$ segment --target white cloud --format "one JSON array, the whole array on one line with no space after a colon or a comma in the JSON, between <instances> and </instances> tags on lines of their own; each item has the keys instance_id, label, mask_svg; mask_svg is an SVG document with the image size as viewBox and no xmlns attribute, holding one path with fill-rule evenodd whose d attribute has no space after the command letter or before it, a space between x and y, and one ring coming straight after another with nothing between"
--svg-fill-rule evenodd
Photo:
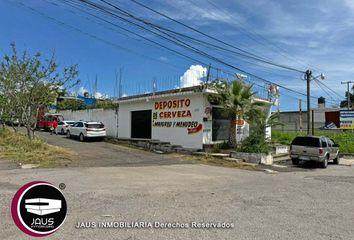
<instances>
[{"instance_id":1,"label":"white cloud","mask_svg":"<svg viewBox=\"0 0 354 240\"><path fill-rule=\"evenodd\" d=\"M353 11L354 11L354 4L353 0L344 0L344 2L345 6L349 8Z\"/></svg>"},{"instance_id":2,"label":"white cloud","mask_svg":"<svg viewBox=\"0 0 354 240\"><path fill-rule=\"evenodd\" d=\"M98 99L106 99L110 97L106 94L100 93L101 92L96 92L94 95L95 98Z\"/></svg>"},{"instance_id":3,"label":"white cloud","mask_svg":"<svg viewBox=\"0 0 354 240\"><path fill-rule=\"evenodd\" d=\"M87 91L88 93L88 90L81 86L78 91L78 94L83 96Z\"/></svg>"},{"instance_id":4,"label":"white cloud","mask_svg":"<svg viewBox=\"0 0 354 240\"><path fill-rule=\"evenodd\" d=\"M168 61L168 58L164 56L160 56L159 59L159 60L164 61Z\"/></svg>"},{"instance_id":5,"label":"white cloud","mask_svg":"<svg viewBox=\"0 0 354 240\"><path fill-rule=\"evenodd\" d=\"M106 99L110 97L106 94L99 92L97 92L93 94L93 97L97 99ZM82 95L80 96L84 96L85 93L89 93L90 97L91 95L87 89L81 86L78 91L77 94Z\"/></svg>"},{"instance_id":6,"label":"white cloud","mask_svg":"<svg viewBox=\"0 0 354 240\"><path fill-rule=\"evenodd\" d=\"M208 25L212 22L227 23L232 23L236 21L243 22L244 20L242 16L235 11L231 12L225 8L216 8L212 2L208 3L204 1L177 0L175 1L160 2L164 5L160 10L167 15L177 20L189 21L193 21L193 24L198 25ZM161 17L147 12L148 16L152 18L161 19L165 19Z\"/></svg>"},{"instance_id":7,"label":"white cloud","mask_svg":"<svg viewBox=\"0 0 354 240\"><path fill-rule=\"evenodd\" d=\"M183 87L189 87L199 85L203 82L202 81L203 77L205 77L208 69L200 65L191 65L189 69L180 77L180 86Z\"/></svg>"}]
</instances>

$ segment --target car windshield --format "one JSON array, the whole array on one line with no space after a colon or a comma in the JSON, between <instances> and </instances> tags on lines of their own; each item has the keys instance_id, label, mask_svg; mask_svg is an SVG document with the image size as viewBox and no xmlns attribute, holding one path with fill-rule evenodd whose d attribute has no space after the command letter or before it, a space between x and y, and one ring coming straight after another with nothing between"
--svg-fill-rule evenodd
<instances>
[{"instance_id":1,"label":"car windshield","mask_svg":"<svg viewBox=\"0 0 354 240\"><path fill-rule=\"evenodd\" d=\"M100 123L88 123L90 124L85 124L85 127L90 128L104 128L104 124Z\"/></svg>"},{"instance_id":2,"label":"car windshield","mask_svg":"<svg viewBox=\"0 0 354 240\"><path fill-rule=\"evenodd\" d=\"M307 137L297 137L293 140L292 145L304 146L315 147L320 147L320 140L319 138Z\"/></svg>"}]
</instances>

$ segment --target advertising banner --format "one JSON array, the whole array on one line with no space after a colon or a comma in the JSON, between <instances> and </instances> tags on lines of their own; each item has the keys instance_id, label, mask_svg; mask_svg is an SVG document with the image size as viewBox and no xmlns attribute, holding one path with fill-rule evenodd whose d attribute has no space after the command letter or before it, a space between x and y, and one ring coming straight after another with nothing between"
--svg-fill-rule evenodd
<instances>
[{"instance_id":1,"label":"advertising banner","mask_svg":"<svg viewBox=\"0 0 354 240\"><path fill-rule=\"evenodd\" d=\"M354 111L352 110L343 110L341 111L340 112L340 128L343 129L354 129Z\"/></svg>"}]
</instances>

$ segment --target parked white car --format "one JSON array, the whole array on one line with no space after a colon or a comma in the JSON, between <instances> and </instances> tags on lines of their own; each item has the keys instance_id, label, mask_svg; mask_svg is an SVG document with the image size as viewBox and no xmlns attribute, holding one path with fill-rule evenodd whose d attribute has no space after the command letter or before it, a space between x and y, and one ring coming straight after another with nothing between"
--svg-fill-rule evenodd
<instances>
[{"instance_id":1,"label":"parked white car","mask_svg":"<svg viewBox=\"0 0 354 240\"><path fill-rule=\"evenodd\" d=\"M102 122L86 121L78 121L73 124L73 125L69 127L66 133L68 138L74 137L78 137L80 141L83 141L88 138L104 138L106 135L106 130L104 125Z\"/></svg>"},{"instance_id":2,"label":"parked white car","mask_svg":"<svg viewBox=\"0 0 354 240\"><path fill-rule=\"evenodd\" d=\"M60 121L58 124L58 130L57 128L58 133L63 134L63 135L66 134L67 131L69 127L73 125L76 122L74 121Z\"/></svg>"}]
</instances>

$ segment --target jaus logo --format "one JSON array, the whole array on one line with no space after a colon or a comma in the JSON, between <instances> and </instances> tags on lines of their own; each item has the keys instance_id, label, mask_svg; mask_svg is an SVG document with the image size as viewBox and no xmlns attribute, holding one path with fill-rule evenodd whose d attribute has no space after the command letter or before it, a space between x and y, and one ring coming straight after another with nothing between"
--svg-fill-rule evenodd
<instances>
[{"instance_id":1,"label":"jaus logo","mask_svg":"<svg viewBox=\"0 0 354 240\"><path fill-rule=\"evenodd\" d=\"M46 182L32 182L25 185L16 193L12 203L12 215L15 223L20 230L31 236L40 237L49 235L57 231L64 222L66 215L67 207L65 199L60 190L51 184Z\"/></svg>"},{"instance_id":2,"label":"jaus logo","mask_svg":"<svg viewBox=\"0 0 354 240\"><path fill-rule=\"evenodd\" d=\"M61 208L61 200L48 199L44 198L37 198L33 199L26 199L25 202L26 203L25 208L28 210L26 211L40 216L47 215L52 213L59 212Z\"/></svg>"}]
</instances>

